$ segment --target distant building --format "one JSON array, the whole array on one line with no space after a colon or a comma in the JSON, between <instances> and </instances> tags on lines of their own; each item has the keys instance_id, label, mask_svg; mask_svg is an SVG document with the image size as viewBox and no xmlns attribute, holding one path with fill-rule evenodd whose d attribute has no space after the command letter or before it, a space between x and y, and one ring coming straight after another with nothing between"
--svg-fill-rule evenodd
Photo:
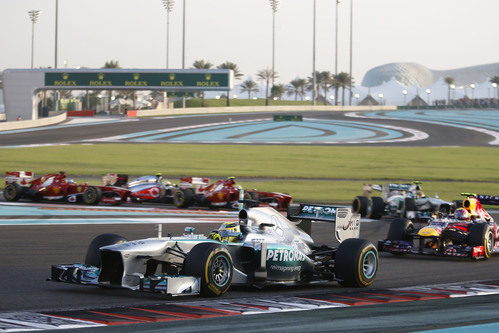
<instances>
[{"instance_id":1,"label":"distant building","mask_svg":"<svg viewBox=\"0 0 499 333\"><path fill-rule=\"evenodd\" d=\"M372 87L379 86L394 79L403 85L410 86L418 86L423 87L428 86L446 77L452 77L455 81L455 85L467 85L471 83L481 83L495 76L499 76L499 63L487 64L448 70L433 70L416 63L390 63L373 68L366 73L362 81L362 86L367 87Z\"/></svg>"}]
</instances>

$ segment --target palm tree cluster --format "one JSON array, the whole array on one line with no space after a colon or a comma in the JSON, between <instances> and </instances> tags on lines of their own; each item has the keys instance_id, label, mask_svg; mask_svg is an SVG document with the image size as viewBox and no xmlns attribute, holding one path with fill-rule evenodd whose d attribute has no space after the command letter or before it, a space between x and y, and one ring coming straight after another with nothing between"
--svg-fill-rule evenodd
<instances>
[{"instance_id":1,"label":"palm tree cluster","mask_svg":"<svg viewBox=\"0 0 499 333\"><path fill-rule=\"evenodd\" d=\"M229 61L227 61L217 66L218 69L230 69L233 71L235 80L240 80L243 75L240 70L237 64L234 63ZM193 67L197 69L209 69L213 68L214 65L208 61L202 60L197 60L193 62ZM201 99L201 106L204 107L205 105L205 93L204 91L200 93ZM228 92L226 96L227 102L227 106L231 105L230 104L229 94Z\"/></svg>"}]
</instances>

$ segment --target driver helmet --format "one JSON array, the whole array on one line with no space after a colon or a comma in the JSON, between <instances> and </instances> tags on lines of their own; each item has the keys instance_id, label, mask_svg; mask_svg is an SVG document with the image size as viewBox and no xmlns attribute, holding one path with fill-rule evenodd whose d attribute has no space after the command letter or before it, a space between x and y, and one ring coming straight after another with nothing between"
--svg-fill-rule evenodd
<instances>
[{"instance_id":1,"label":"driver helmet","mask_svg":"<svg viewBox=\"0 0 499 333\"><path fill-rule=\"evenodd\" d=\"M235 183L235 177L233 176L231 176L226 179L233 184Z\"/></svg>"},{"instance_id":2,"label":"driver helmet","mask_svg":"<svg viewBox=\"0 0 499 333\"><path fill-rule=\"evenodd\" d=\"M70 179L66 179L68 184L76 184L76 183L73 179L69 178Z\"/></svg>"},{"instance_id":3,"label":"driver helmet","mask_svg":"<svg viewBox=\"0 0 499 333\"><path fill-rule=\"evenodd\" d=\"M242 233L239 224L236 222L224 222L218 230L214 230L209 236L208 238L217 240L221 242L228 243L235 242L239 241L242 237Z\"/></svg>"},{"instance_id":4,"label":"driver helmet","mask_svg":"<svg viewBox=\"0 0 499 333\"><path fill-rule=\"evenodd\" d=\"M457 208L455 212L455 218L459 220L468 220L470 219L470 215L469 213L466 209L462 208Z\"/></svg>"}]
</instances>

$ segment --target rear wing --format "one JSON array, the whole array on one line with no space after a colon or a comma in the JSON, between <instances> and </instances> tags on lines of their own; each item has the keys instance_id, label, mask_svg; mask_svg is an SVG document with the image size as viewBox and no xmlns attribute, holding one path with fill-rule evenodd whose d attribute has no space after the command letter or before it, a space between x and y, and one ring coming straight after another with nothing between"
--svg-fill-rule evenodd
<instances>
[{"instance_id":1,"label":"rear wing","mask_svg":"<svg viewBox=\"0 0 499 333\"><path fill-rule=\"evenodd\" d=\"M341 242L349 238L359 238L360 230L360 214L354 214L350 207L341 207L328 205L312 204L299 204L299 206L293 206L293 208L288 211L288 219L295 220L316 221L331 222L335 223L335 236L338 241ZM311 231L311 225L309 223L303 226L298 225L308 233Z\"/></svg>"},{"instance_id":2,"label":"rear wing","mask_svg":"<svg viewBox=\"0 0 499 333\"><path fill-rule=\"evenodd\" d=\"M481 204L492 205L499 205L499 196L477 194L475 197L478 199Z\"/></svg>"},{"instance_id":3,"label":"rear wing","mask_svg":"<svg viewBox=\"0 0 499 333\"><path fill-rule=\"evenodd\" d=\"M26 186L33 180L34 176L33 172L29 171L16 171L12 172L6 172L5 177L5 183L8 184L16 183L22 186Z\"/></svg>"}]
</instances>

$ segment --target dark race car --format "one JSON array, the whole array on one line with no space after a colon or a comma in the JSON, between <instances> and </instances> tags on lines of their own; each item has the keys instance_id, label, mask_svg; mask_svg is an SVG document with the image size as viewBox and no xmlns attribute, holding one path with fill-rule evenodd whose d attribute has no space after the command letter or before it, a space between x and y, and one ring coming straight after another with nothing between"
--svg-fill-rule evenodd
<instances>
[{"instance_id":1,"label":"dark race car","mask_svg":"<svg viewBox=\"0 0 499 333\"><path fill-rule=\"evenodd\" d=\"M354 212L361 214L362 217L366 217L374 219L379 219L384 216L391 217L398 217L407 218L420 221L428 221L434 213L450 214L456 207L455 202L450 202L434 197L428 197L423 193L420 182L415 181L411 184L406 184L390 183L382 185L376 184L370 186L370 189L381 192L381 196L369 196L367 192L362 196L355 197L352 204L352 208Z\"/></svg>"},{"instance_id":2,"label":"dark race car","mask_svg":"<svg viewBox=\"0 0 499 333\"><path fill-rule=\"evenodd\" d=\"M176 206L180 208L185 208L194 205L200 206L237 209L239 205L238 200L243 199L258 201L262 205L270 206L279 210L286 210L293 199L289 194L274 192L263 192L255 190L244 190L241 199L241 187L235 184L235 177L230 177L225 180L219 180L209 185L209 178L190 177L182 178L178 186L180 188L173 193L173 201Z\"/></svg>"},{"instance_id":3,"label":"dark race car","mask_svg":"<svg viewBox=\"0 0 499 333\"><path fill-rule=\"evenodd\" d=\"M462 194L466 196L461 206L452 214L431 219L429 223L420 228L416 228L411 220L402 218L396 219L391 222L387 237L387 239L378 242L378 251L387 252L400 255L407 254L465 257L476 259L487 259L494 253L499 252L499 228L492 218L481 205L480 198L484 204L499 204L499 197L469 194Z\"/></svg>"},{"instance_id":4,"label":"dark race car","mask_svg":"<svg viewBox=\"0 0 499 333\"><path fill-rule=\"evenodd\" d=\"M123 188L111 186L91 186L87 184L77 184L74 180L67 178L64 172L56 174L49 174L35 179L32 172L26 171L17 171L15 172L7 172L5 177L6 185L3 192L4 200L11 201L18 201L19 199L26 198L36 202L41 200L58 201L65 201L73 203L81 202L91 205L96 205L100 203L119 204L127 201L130 191Z\"/></svg>"},{"instance_id":5,"label":"dark race car","mask_svg":"<svg viewBox=\"0 0 499 333\"><path fill-rule=\"evenodd\" d=\"M96 237L89 246L84 264L61 264L52 266L51 280L75 284L125 288L140 291L158 292L170 295L188 295L219 296L225 293L231 285L263 287L267 285L293 285L332 281L338 281L341 285L353 287L367 287L374 282L378 266L378 252L371 242L359 238L360 216L351 212L350 208L315 205L301 205L292 218L335 222L334 234L339 242L339 246L315 245L311 237L279 212L270 207L259 207L244 209L239 212L239 220L223 223L221 227L207 236L194 233L194 228L188 226L182 236L164 236L132 241L115 234L104 234Z\"/></svg>"}]
</instances>

